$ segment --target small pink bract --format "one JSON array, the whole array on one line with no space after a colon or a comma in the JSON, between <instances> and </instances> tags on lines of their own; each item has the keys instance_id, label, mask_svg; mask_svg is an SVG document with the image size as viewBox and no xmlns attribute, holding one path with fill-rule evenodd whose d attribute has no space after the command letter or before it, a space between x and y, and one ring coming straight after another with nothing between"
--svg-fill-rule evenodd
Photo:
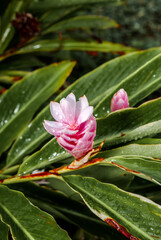
<instances>
[{"instance_id":1,"label":"small pink bract","mask_svg":"<svg viewBox=\"0 0 161 240\"><path fill-rule=\"evenodd\" d=\"M61 99L60 103L54 102L52 101L50 104L50 110L53 117L56 121L52 121L44 120L44 127L48 132L56 137L58 142L63 148L77 159L82 157L93 148L93 140L96 134L96 120L93 114L93 107L88 105L88 101L85 95L78 100L80 101L76 101L75 94L71 93L65 98Z\"/></svg>"},{"instance_id":2,"label":"small pink bract","mask_svg":"<svg viewBox=\"0 0 161 240\"><path fill-rule=\"evenodd\" d=\"M117 93L115 93L112 99L111 104L111 111L114 112L114 111L122 109L127 108L129 107L128 96L125 90L124 89L120 89Z\"/></svg>"}]
</instances>

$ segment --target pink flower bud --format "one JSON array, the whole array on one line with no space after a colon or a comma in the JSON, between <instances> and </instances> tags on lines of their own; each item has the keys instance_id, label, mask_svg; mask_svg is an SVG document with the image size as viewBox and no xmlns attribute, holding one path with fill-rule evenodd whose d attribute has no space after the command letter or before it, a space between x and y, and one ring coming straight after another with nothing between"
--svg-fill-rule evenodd
<instances>
[{"instance_id":1,"label":"pink flower bud","mask_svg":"<svg viewBox=\"0 0 161 240\"><path fill-rule=\"evenodd\" d=\"M96 134L96 120L93 114L93 107L88 105L88 101L85 95L76 102L75 94L71 93L67 96L68 97L61 99L60 104L56 102L50 102L50 110L53 117L57 121L50 121L44 120L44 127L48 132L56 137L58 142L63 148L77 159L83 156L92 149L93 144L93 140Z\"/></svg>"},{"instance_id":2,"label":"pink flower bud","mask_svg":"<svg viewBox=\"0 0 161 240\"><path fill-rule=\"evenodd\" d=\"M122 109L127 108L129 107L128 96L125 90L124 89L120 89L117 93L115 93L112 99L111 104L111 111L114 112L114 111Z\"/></svg>"}]
</instances>

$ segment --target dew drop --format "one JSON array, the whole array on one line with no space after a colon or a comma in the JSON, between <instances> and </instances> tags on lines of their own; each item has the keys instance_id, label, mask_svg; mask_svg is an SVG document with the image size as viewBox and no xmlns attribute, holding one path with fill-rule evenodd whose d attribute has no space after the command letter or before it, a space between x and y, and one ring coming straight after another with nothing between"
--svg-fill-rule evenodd
<instances>
[{"instance_id":1,"label":"dew drop","mask_svg":"<svg viewBox=\"0 0 161 240\"><path fill-rule=\"evenodd\" d=\"M19 103L14 110L14 114L15 114L19 111L20 105Z\"/></svg>"},{"instance_id":2,"label":"dew drop","mask_svg":"<svg viewBox=\"0 0 161 240\"><path fill-rule=\"evenodd\" d=\"M153 77L155 78L156 76L154 73Z\"/></svg>"},{"instance_id":3,"label":"dew drop","mask_svg":"<svg viewBox=\"0 0 161 240\"><path fill-rule=\"evenodd\" d=\"M4 123L7 123L8 121L9 120L5 120Z\"/></svg>"},{"instance_id":4,"label":"dew drop","mask_svg":"<svg viewBox=\"0 0 161 240\"><path fill-rule=\"evenodd\" d=\"M28 138L24 141L29 142L31 141L31 138Z\"/></svg>"},{"instance_id":5,"label":"dew drop","mask_svg":"<svg viewBox=\"0 0 161 240\"><path fill-rule=\"evenodd\" d=\"M95 117L99 116L97 115L99 114L95 114Z\"/></svg>"},{"instance_id":6,"label":"dew drop","mask_svg":"<svg viewBox=\"0 0 161 240\"><path fill-rule=\"evenodd\" d=\"M35 49L36 49L40 48L40 44L38 44L32 47Z\"/></svg>"}]
</instances>

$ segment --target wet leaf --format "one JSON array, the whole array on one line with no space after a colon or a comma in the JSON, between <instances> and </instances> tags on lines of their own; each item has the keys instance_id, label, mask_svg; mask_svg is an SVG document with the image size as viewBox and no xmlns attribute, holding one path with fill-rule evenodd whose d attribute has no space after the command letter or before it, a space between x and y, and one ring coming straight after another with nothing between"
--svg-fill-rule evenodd
<instances>
[{"instance_id":1,"label":"wet leaf","mask_svg":"<svg viewBox=\"0 0 161 240\"><path fill-rule=\"evenodd\" d=\"M23 80L18 82L11 87L8 91L4 93L0 99L0 113L1 111L0 120L1 127L0 132L0 153L6 150L26 125L31 119L36 110L40 107L42 103L46 100L56 91L60 88L71 71L75 64L75 63L66 61L68 62L63 62L59 64L52 64L39 70L37 70L27 75ZM29 139L25 141L31 141L30 137Z\"/></svg>"},{"instance_id":2,"label":"wet leaf","mask_svg":"<svg viewBox=\"0 0 161 240\"><path fill-rule=\"evenodd\" d=\"M20 239L24 240L28 239L33 240L51 240L51 236L56 239L64 240L68 240L70 239L66 232L59 227L52 216L42 211L38 208L31 204L25 196L21 193L17 191L11 190L6 187L1 185L0 188L0 196L1 194L0 203L0 214L4 222L9 225L13 236L16 239Z\"/></svg>"},{"instance_id":3,"label":"wet leaf","mask_svg":"<svg viewBox=\"0 0 161 240\"><path fill-rule=\"evenodd\" d=\"M116 91L116 87L121 86L121 84L127 82L128 85L131 90L128 92L129 98L134 98L136 103L141 100L138 94L143 97L146 91L147 96L153 91L152 85L154 84L156 89L161 81L161 77L151 79L151 85L147 88L146 80L144 81L147 76L145 71L142 75L142 82L141 87L136 83L137 79L133 78L133 81L129 80L128 76L130 75L133 76L142 69L143 69L157 58L157 65L153 66L155 70L157 66L158 71L160 71L160 60L161 52L160 48L156 48L147 51L139 52L120 57L117 58L102 65L79 79L73 84L71 85L56 98L55 101L60 101L62 97L66 97L71 91L76 95L77 99L85 94L89 101L90 105L95 105L99 103L105 96L112 96ZM44 129L42 125L43 119L53 120L50 113L49 106L38 114L38 115L24 131L15 143L8 157L8 162L12 160L13 164L19 161L22 161L22 158L36 149L41 144L46 140L52 138ZM106 138L106 136L110 137L114 128L116 133L121 135L125 129L125 127L118 128L118 124L116 115L119 116L118 112L117 114L104 120L99 124L98 120L97 134L98 138L97 139L102 137L101 142ZM105 101L103 107L97 105L97 109L98 111L100 108L101 114L109 113L110 109L110 104L111 98L107 101L109 102ZM57 150L52 149L52 142L51 144L51 148L46 151L51 151L48 157ZM121 119L123 125L124 122L124 118L128 116L124 114ZM105 132L100 124L105 124ZM33 138L29 143L25 140L29 138ZM111 124L115 126L111 129ZM99 116L95 113L95 117ZM45 160L47 162L47 155ZM114 120L115 124L112 124Z\"/></svg>"},{"instance_id":4,"label":"wet leaf","mask_svg":"<svg viewBox=\"0 0 161 240\"><path fill-rule=\"evenodd\" d=\"M94 142L94 146L99 145L103 141L105 141L102 149L106 150L116 146L120 144L124 144L130 141L132 141L150 136L159 132L161 132L161 111L160 113L161 98L150 101L144 104L137 108L132 109L132 108L114 112L108 115L106 118L97 120L97 132L96 137ZM58 145L55 138L49 142L41 149L26 159L20 167L19 172L21 174L25 174L31 172L35 169L42 168L52 163L63 160L67 160L70 156L68 153L64 152L64 148L58 147ZM159 149L155 152L155 156L159 156L159 152L160 144L155 148ZM147 154L154 154L154 152L149 148Z\"/></svg>"},{"instance_id":5,"label":"wet leaf","mask_svg":"<svg viewBox=\"0 0 161 240\"><path fill-rule=\"evenodd\" d=\"M157 239L161 237L161 231L160 227L161 223L161 206L156 204L148 199L141 196L124 191L111 184L105 184L98 181L93 178L87 178L79 176L74 176L65 176L64 178L71 188L80 194L84 201L90 209L95 214L104 221L116 229L128 238L138 240L138 239L147 240L152 240Z\"/></svg>"}]
</instances>

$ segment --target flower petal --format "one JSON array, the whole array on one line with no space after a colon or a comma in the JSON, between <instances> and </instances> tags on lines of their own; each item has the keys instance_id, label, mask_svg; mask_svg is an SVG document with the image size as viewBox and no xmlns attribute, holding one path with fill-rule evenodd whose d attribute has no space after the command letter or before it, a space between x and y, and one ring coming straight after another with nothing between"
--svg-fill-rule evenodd
<instances>
[{"instance_id":1,"label":"flower petal","mask_svg":"<svg viewBox=\"0 0 161 240\"><path fill-rule=\"evenodd\" d=\"M93 145L93 141L85 141L87 142L80 140L79 139L78 143L75 148L74 147L71 154L77 159L83 156L89 151L91 150Z\"/></svg>"},{"instance_id":2,"label":"flower petal","mask_svg":"<svg viewBox=\"0 0 161 240\"><path fill-rule=\"evenodd\" d=\"M79 100L76 104L76 111L75 116L76 120L77 120L80 114L83 110L89 106L88 101L85 95L83 96L80 98L79 99Z\"/></svg>"},{"instance_id":3,"label":"flower petal","mask_svg":"<svg viewBox=\"0 0 161 240\"><path fill-rule=\"evenodd\" d=\"M112 99L111 104L111 110L112 112L118 110L122 109L127 108L129 107L128 96L125 90L124 89L120 89L117 93L115 93Z\"/></svg>"},{"instance_id":4,"label":"flower petal","mask_svg":"<svg viewBox=\"0 0 161 240\"><path fill-rule=\"evenodd\" d=\"M74 125L75 123L75 113L76 103L72 98L72 96L67 95L69 96L65 99L64 97L60 102L60 105L63 113L65 117L65 122L69 124L70 125ZM68 101L67 99L68 97Z\"/></svg>"},{"instance_id":5,"label":"flower petal","mask_svg":"<svg viewBox=\"0 0 161 240\"><path fill-rule=\"evenodd\" d=\"M68 128L64 128L62 132L64 134L69 135L73 135L77 133L79 131L77 130L72 130Z\"/></svg>"},{"instance_id":6,"label":"flower petal","mask_svg":"<svg viewBox=\"0 0 161 240\"><path fill-rule=\"evenodd\" d=\"M66 125L62 123L58 122L45 120L43 124L45 129L51 134L55 136L59 136L61 132L65 127L66 129Z\"/></svg>"},{"instance_id":7,"label":"flower petal","mask_svg":"<svg viewBox=\"0 0 161 240\"><path fill-rule=\"evenodd\" d=\"M80 114L77 120L77 123L78 125L88 120L91 116L93 112L93 108L94 107L90 106L86 108L80 113Z\"/></svg>"},{"instance_id":8,"label":"flower petal","mask_svg":"<svg viewBox=\"0 0 161 240\"><path fill-rule=\"evenodd\" d=\"M64 122L64 115L61 108L59 103L52 101L50 103L50 110L53 117L56 121L60 122Z\"/></svg>"},{"instance_id":9,"label":"flower petal","mask_svg":"<svg viewBox=\"0 0 161 240\"><path fill-rule=\"evenodd\" d=\"M69 151L71 151L73 149L74 145L70 143L65 141L62 137L59 137L57 140L60 145Z\"/></svg>"}]
</instances>

